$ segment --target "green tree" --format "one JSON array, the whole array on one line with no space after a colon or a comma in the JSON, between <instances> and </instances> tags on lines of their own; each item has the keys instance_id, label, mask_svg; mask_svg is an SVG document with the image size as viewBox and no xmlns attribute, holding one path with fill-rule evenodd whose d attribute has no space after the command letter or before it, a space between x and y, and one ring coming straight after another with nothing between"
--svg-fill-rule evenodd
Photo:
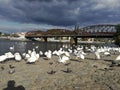
<instances>
[{"instance_id":1,"label":"green tree","mask_svg":"<svg viewBox=\"0 0 120 90\"><path fill-rule=\"evenodd\" d=\"M116 28L115 40L115 44L120 46L120 24L119 24L118 25L117 24L115 28Z\"/></svg>"}]
</instances>

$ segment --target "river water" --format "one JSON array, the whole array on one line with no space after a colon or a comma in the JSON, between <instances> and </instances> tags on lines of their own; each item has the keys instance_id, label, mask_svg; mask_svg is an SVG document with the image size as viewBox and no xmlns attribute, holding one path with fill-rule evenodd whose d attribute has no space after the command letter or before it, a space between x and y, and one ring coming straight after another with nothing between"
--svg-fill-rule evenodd
<instances>
[{"instance_id":1,"label":"river water","mask_svg":"<svg viewBox=\"0 0 120 90\"><path fill-rule=\"evenodd\" d=\"M13 53L18 52L23 53L28 51L29 50L33 50L31 49L35 48L37 52L42 51L44 52L48 50L53 50L51 51L57 50L64 45L67 45L69 48L70 44L69 43L65 43L55 42L46 42L32 41L20 41L12 40L0 39L0 55L1 55L7 52L11 51ZM103 45L106 45L107 47L108 44L97 44L95 45L101 45L99 46ZM82 45L88 45L88 46L91 44L82 43ZM109 44L110 47L111 46L116 46L114 44ZM11 50L10 47L14 47L15 48Z\"/></svg>"}]
</instances>

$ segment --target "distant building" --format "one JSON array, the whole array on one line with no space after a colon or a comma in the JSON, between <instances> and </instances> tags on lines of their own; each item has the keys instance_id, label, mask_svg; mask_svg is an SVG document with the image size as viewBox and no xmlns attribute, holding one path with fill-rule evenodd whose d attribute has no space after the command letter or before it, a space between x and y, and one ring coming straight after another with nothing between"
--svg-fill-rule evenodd
<instances>
[{"instance_id":1,"label":"distant building","mask_svg":"<svg viewBox=\"0 0 120 90\"><path fill-rule=\"evenodd\" d=\"M22 39L26 37L25 36L26 32L19 32L21 33L16 33L17 36Z\"/></svg>"}]
</instances>

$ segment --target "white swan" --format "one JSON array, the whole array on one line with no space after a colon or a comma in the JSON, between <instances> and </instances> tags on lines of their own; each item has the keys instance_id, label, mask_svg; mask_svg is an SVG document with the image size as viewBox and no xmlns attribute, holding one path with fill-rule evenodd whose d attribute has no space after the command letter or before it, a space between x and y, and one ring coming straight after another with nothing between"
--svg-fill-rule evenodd
<instances>
[{"instance_id":1,"label":"white swan","mask_svg":"<svg viewBox=\"0 0 120 90\"><path fill-rule=\"evenodd\" d=\"M14 55L16 61L21 61L22 59L21 55L19 54L21 53L16 52Z\"/></svg>"},{"instance_id":2,"label":"white swan","mask_svg":"<svg viewBox=\"0 0 120 90\"><path fill-rule=\"evenodd\" d=\"M59 56L58 62L60 62L66 64L69 59L69 57L65 55L61 56Z\"/></svg>"},{"instance_id":3,"label":"white swan","mask_svg":"<svg viewBox=\"0 0 120 90\"><path fill-rule=\"evenodd\" d=\"M28 54L31 54L33 52L30 50L28 50Z\"/></svg>"},{"instance_id":4,"label":"white swan","mask_svg":"<svg viewBox=\"0 0 120 90\"><path fill-rule=\"evenodd\" d=\"M40 46L35 46L36 49L40 48L38 47Z\"/></svg>"},{"instance_id":5,"label":"white swan","mask_svg":"<svg viewBox=\"0 0 120 90\"><path fill-rule=\"evenodd\" d=\"M72 53L72 50L70 49L68 49L69 53Z\"/></svg>"},{"instance_id":6,"label":"white swan","mask_svg":"<svg viewBox=\"0 0 120 90\"><path fill-rule=\"evenodd\" d=\"M4 62L7 58L7 56L5 55L1 55L0 58L0 62Z\"/></svg>"},{"instance_id":7,"label":"white swan","mask_svg":"<svg viewBox=\"0 0 120 90\"><path fill-rule=\"evenodd\" d=\"M59 56L60 54L56 49L55 52L54 50L52 54L55 55Z\"/></svg>"},{"instance_id":8,"label":"white swan","mask_svg":"<svg viewBox=\"0 0 120 90\"><path fill-rule=\"evenodd\" d=\"M84 54L85 56L86 54L82 51L80 51L78 52L76 57L79 58L81 58L83 61L85 58Z\"/></svg>"},{"instance_id":9,"label":"white swan","mask_svg":"<svg viewBox=\"0 0 120 90\"><path fill-rule=\"evenodd\" d=\"M8 59L14 58L14 56L11 52L8 52L4 54L6 55Z\"/></svg>"},{"instance_id":10,"label":"white swan","mask_svg":"<svg viewBox=\"0 0 120 90\"><path fill-rule=\"evenodd\" d=\"M25 56L25 60L29 59L31 57L30 54L26 54Z\"/></svg>"},{"instance_id":11,"label":"white swan","mask_svg":"<svg viewBox=\"0 0 120 90\"><path fill-rule=\"evenodd\" d=\"M14 44L13 46L9 47L10 50L14 50Z\"/></svg>"},{"instance_id":12,"label":"white swan","mask_svg":"<svg viewBox=\"0 0 120 90\"><path fill-rule=\"evenodd\" d=\"M105 52L104 53L105 56L110 56L110 52L107 51Z\"/></svg>"},{"instance_id":13,"label":"white swan","mask_svg":"<svg viewBox=\"0 0 120 90\"><path fill-rule=\"evenodd\" d=\"M115 60L118 61L120 61L120 55L118 55Z\"/></svg>"},{"instance_id":14,"label":"white swan","mask_svg":"<svg viewBox=\"0 0 120 90\"><path fill-rule=\"evenodd\" d=\"M48 59L51 59L52 55L52 51L48 50L49 51L44 53Z\"/></svg>"},{"instance_id":15,"label":"white swan","mask_svg":"<svg viewBox=\"0 0 120 90\"><path fill-rule=\"evenodd\" d=\"M39 58L35 56L37 55L31 54L30 58L27 59L27 62L30 63L35 63L38 59Z\"/></svg>"},{"instance_id":16,"label":"white swan","mask_svg":"<svg viewBox=\"0 0 120 90\"><path fill-rule=\"evenodd\" d=\"M43 52L41 51L39 51L40 56L43 55Z\"/></svg>"},{"instance_id":17,"label":"white swan","mask_svg":"<svg viewBox=\"0 0 120 90\"><path fill-rule=\"evenodd\" d=\"M61 47L58 51L59 55L62 55L64 52L62 48Z\"/></svg>"},{"instance_id":18,"label":"white swan","mask_svg":"<svg viewBox=\"0 0 120 90\"><path fill-rule=\"evenodd\" d=\"M100 54L97 50L95 53L95 55L96 59L100 59Z\"/></svg>"},{"instance_id":19,"label":"white swan","mask_svg":"<svg viewBox=\"0 0 120 90\"><path fill-rule=\"evenodd\" d=\"M40 54L37 53L36 55L37 61L40 57Z\"/></svg>"},{"instance_id":20,"label":"white swan","mask_svg":"<svg viewBox=\"0 0 120 90\"><path fill-rule=\"evenodd\" d=\"M31 52L30 58L27 59L27 62L30 63L35 63L38 59L39 57L39 53L38 55L34 49L33 48L32 54Z\"/></svg>"},{"instance_id":21,"label":"white swan","mask_svg":"<svg viewBox=\"0 0 120 90\"><path fill-rule=\"evenodd\" d=\"M28 61L26 62L31 63L35 63L37 61L37 57L36 56L32 56L26 60Z\"/></svg>"},{"instance_id":22,"label":"white swan","mask_svg":"<svg viewBox=\"0 0 120 90\"><path fill-rule=\"evenodd\" d=\"M27 53L22 53L22 57L25 58L26 54Z\"/></svg>"},{"instance_id":23,"label":"white swan","mask_svg":"<svg viewBox=\"0 0 120 90\"><path fill-rule=\"evenodd\" d=\"M66 51L64 53L66 56L70 57L70 53Z\"/></svg>"}]
</instances>

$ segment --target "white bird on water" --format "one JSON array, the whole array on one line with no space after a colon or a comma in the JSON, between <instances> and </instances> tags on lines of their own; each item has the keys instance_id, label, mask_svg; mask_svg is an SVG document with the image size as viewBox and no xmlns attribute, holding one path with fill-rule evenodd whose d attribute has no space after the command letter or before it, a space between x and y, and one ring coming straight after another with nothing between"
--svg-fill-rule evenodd
<instances>
[{"instance_id":1,"label":"white bird on water","mask_svg":"<svg viewBox=\"0 0 120 90\"><path fill-rule=\"evenodd\" d=\"M38 47L40 46L35 46L36 49L40 48Z\"/></svg>"},{"instance_id":2,"label":"white bird on water","mask_svg":"<svg viewBox=\"0 0 120 90\"><path fill-rule=\"evenodd\" d=\"M9 48L10 50L14 50L14 45Z\"/></svg>"},{"instance_id":3,"label":"white bird on water","mask_svg":"<svg viewBox=\"0 0 120 90\"><path fill-rule=\"evenodd\" d=\"M31 54L33 52L30 50L28 50L28 54Z\"/></svg>"}]
</instances>

